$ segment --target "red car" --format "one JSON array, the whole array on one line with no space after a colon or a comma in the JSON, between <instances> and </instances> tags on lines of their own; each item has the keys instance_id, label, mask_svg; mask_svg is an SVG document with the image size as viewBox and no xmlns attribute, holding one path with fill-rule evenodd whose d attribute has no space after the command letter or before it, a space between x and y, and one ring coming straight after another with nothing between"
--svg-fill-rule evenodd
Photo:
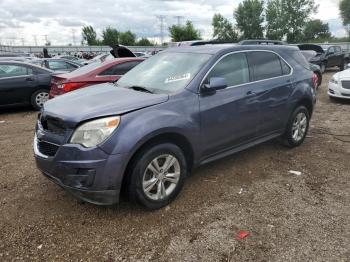
<instances>
[{"instance_id":1,"label":"red car","mask_svg":"<svg viewBox=\"0 0 350 262\"><path fill-rule=\"evenodd\" d=\"M128 57L126 58L120 58L114 59L110 61L106 61L102 63L95 63L84 66L76 70L69 73L57 75L52 77L51 82L51 89L49 95L50 100L56 96L61 95L74 90L86 87L91 85L108 82L113 82L119 79L123 75L131 69L146 59L140 58Z\"/></svg>"}]
</instances>

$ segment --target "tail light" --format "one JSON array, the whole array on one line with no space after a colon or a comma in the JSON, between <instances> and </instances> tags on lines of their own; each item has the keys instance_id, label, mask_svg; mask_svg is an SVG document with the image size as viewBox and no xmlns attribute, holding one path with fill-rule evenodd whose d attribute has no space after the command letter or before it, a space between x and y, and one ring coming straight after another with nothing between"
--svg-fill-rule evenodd
<instances>
[{"instance_id":1,"label":"tail light","mask_svg":"<svg viewBox=\"0 0 350 262\"><path fill-rule=\"evenodd\" d=\"M318 79L319 81L318 76L316 73L313 73L312 80L313 88L316 90L318 86Z\"/></svg>"},{"instance_id":2,"label":"tail light","mask_svg":"<svg viewBox=\"0 0 350 262\"><path fill-rule=\"evenodd\" d=\"M58 88L63 89L64 92L70 92L77 89L84 87L84 86L88 84L85 82L79 82L75 83L74 82L70 83L65 83L58 85Z\"/></svg>"}]
</instances>

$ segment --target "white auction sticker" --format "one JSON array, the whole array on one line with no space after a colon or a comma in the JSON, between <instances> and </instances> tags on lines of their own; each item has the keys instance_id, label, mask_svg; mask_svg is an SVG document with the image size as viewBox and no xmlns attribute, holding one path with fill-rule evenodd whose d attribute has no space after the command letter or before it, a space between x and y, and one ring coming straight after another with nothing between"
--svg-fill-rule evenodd
<instances>
[{"instance_id":1,"label":"white auction sticker","mask_svg":"<svg viewBox=\"0 0 350 262\"><path fill-rule=\"evenodd\" d=\"M186 80L190 79L190 73L186 73L184 74L179 76L175 76L169 77L165 79L165 83L169 83L179 81Z\"/></svg>"}]
</instances>

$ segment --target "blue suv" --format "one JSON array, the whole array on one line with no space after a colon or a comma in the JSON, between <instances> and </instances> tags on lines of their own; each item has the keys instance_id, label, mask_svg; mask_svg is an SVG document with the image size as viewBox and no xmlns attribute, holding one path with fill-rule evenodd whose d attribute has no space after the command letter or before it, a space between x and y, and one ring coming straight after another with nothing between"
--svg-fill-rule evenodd
<instances>
[{"instance_id":1,"label":"blue suv","mask_svg":"<svg viewBox=\"0 0 350 262\"><path fill-rule=\"evenodd\" d=\"M196 167L274 138L280 137L286 146L295 147L302 143L307 133L315 101L315 93L312 80L313 74L297 47L277 46L206 45L197 47L184 47L169 49L150 58L127 73L116 83L109 83L97 85L67 94L45 103L37 122L34 143L34 149L37 166L46 177L84 201L104 205L117 203L122 189L126 192L131 200L151 209L161 208L174 200L180 191L189 172Z\"/></svg>"}]
</instances>

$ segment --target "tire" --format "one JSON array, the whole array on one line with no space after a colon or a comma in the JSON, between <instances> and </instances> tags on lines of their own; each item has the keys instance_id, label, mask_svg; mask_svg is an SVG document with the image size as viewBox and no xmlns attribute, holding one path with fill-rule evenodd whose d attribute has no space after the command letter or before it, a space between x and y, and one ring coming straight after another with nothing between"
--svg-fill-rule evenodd
<instances>
[{"instance_id":1,"label":"tire","mask_svg":"<svg viewBox=\"0 0 350 262\"><path fill-rule=\"evenodd\" d=\"M170 143L164 143L147 148L137 155L133 162L132 167L128 175L128 194L131 201L139 204L151 210L159 209L167 205L174 200L182 188L186 177L187 177L187 164L183 151L177 146ZM166 159L170 160L170 163L175 162L166 169ZM168 181L170 178L173 182ZM177 172L180 174L176 176Z\"/></svg>"},{"instance_id":2,"label":"tire","mask_svg":"<svg viewBox=\"0 0 350 262\"><path fill-rule=\"evenodd\" d=\"M307 108L303 106L300 106L295 109L290 118L288 121L286 130L283 136L283 141L284 145L291 148L296 147L302 144L305 139L306 136L308 131L310 118L310 114L307 109ZM303 125L302 122L305 118L305 122Z\"/></svg>"},{"instance_id":3,"label":"tire","mask_svg":"<svg viewBox=\"0 0 350 262\"><path fill-rule=\"evenodd\" d=\"M45 89L40 89L33 93L31 97L31 104L34 109L39 110L41 109L43 105L49 98L49 91Z\"/></svg>"},{"instance_id":4,"label":"tire","mask_svg":"<svg viewBox=\"0 0 350 262\"><path fill-rule=\"evenodd\" d=\"M322 82L322 74L321 74L317 72L314 73L317 74L318 80L317 85L317 89L321 86Z\"/></svg>"},{"instance_id":5,"label":"tire","mask_svg":"<svg viewBox=\"0 0 350 262\"><path fill-rule=\"evenodd\" d=\"M341 71L345 70L346 66L347 66L348 62L347 60L343 60L342 65L339 66L340 70Z\"/></svg>"}]
</instances>

